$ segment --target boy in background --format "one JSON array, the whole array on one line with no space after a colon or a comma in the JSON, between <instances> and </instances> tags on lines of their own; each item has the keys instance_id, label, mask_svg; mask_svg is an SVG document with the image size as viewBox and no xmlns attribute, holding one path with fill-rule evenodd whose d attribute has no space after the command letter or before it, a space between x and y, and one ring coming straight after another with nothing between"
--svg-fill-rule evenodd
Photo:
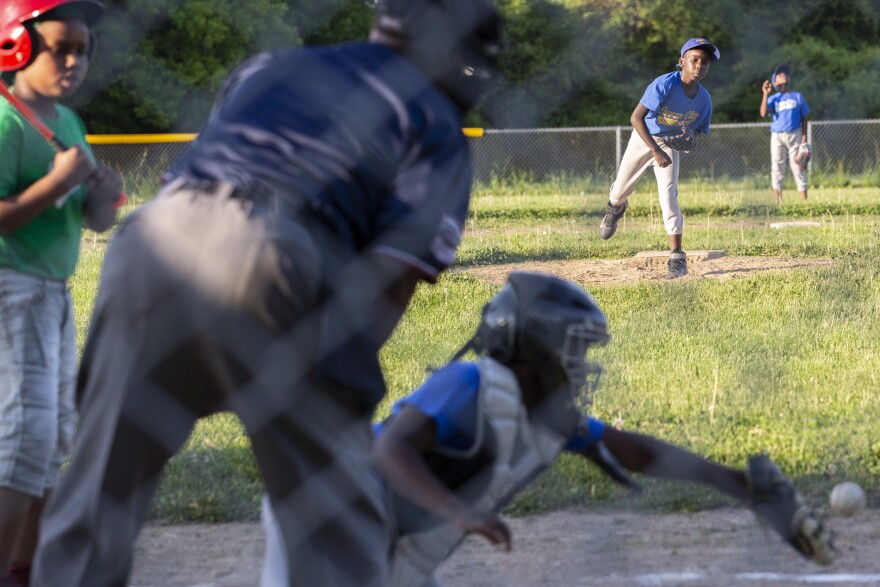
<instances>
[{"instance_id":1,"label":"boy in background","mask_svg":"<svg viewBox=\"0 0 880 587\"><path fill-rule=\"evenodd\" d=\"M57 154L9 103L0 99L0 586L27 585L43 506L57 480L60 467L68 455L76 423L74 396L77 354L71 297L65 283L76 267L83 224L96 231L107 230L115 220L115 202L123 185L117 173L97 165L85 139L86 129L75 113L57 102L71 95L84 80L95 45L91 30L103 13L103 5L94 0L7 1L0 12L0 46L22 57L21 68L7 76L17 97L30 106L69 149Z\"/></svg>"},{"instance_id":2,"label":"boy in background","mask_svg":"<svg viewBox=\"0 0 880 587\"><path fill-rule=\"evenodd\" d=\"M806 200L808 196L807 164L811 156L811 149L807 139L807 121L810 109L802 94L791 89L789 65L781 64L775 68L770 80L765 80L762 85L761 117L772 117L771 128L771 176L772 186L777 204L781 204L786 162L788 160L798 190L802 199ZM770 94L776 89L776 94Z\"/></svg>"},{"instance_id":3,"label":"boy in background","mask_svg":"<svg viewBox=\"0 0 880 587\"><path fill-rule=\"evenodd\" d=\"M695 144L697 133L709 135L712 112L712 102L709 93L699 82L709 73L710 63L720 59L720 50L703 38L692 38L682 46L677 66L682 70L658 76L649 86L629 118L634 130L621 161L617 176L611 188L605 214L599 229L600 237L605 240L610 239L616 231L618 222L628 208L628 199L640 178L648 168L653 168L659 192L659 200L670 249L666 279L673 279L687 275L687 259L681 247L683 219L678 200L678 187L680 152L689 152Z\"/></svg>"}]
</instances>

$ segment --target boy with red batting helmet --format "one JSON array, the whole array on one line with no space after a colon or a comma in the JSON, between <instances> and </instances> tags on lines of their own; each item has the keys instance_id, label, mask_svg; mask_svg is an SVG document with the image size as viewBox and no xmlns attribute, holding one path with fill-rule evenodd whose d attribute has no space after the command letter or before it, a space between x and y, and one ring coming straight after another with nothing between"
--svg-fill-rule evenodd
<instances>
[{"instance_id":1,"label":"boy with red batting helmet","mask_svg":"<svg viewBox=\"0 0 880 587\"><path fill-rule=\"evenodd\" d=\"M761 117L771 116L771 142L772 186L777 204L781 204L786 162L790 165L798 191L804 200L808 198L807 164L812 156L807 134L807 122L810 109L803 95L791 88L790 67L780 63L774 70L770 80L765 80L762 85Z\"/></svg>"},{"instance_id":2,"label":"boy with red batting helmet","mask_svg":"<svg viewBox=\"0 0 880 587\"><path fill-rule=\"evenodd\" d=\"M290 572L284 581L290 585L378 586L387 584L388 533L380 488L369 468L370 418L386 390L377 352L393 330L420 280L431 282L453 261L469 203L472 168L461 120L490 77L500 43L500 19L488 0L379 0L370 42L271 51L249 59L229 78L203 131L168 174L168 182L156 198L128 218L108 249L79 379L82 419L70 468L49 507L35 569L38 586L123 585L130 570L132 549L165 463L182 446L199 417L225 410L233 410L243 422L280 525Z\"/></svg>"},{"instance_id":3,"label":"boy with red batting helmet","mask_svg":"<svg viewBox=\"0 0 880 587\"><path fill-rule=\"evenodd\" d=\"M396 587L429 587L437 584L432 574L468 533L476 533L510 550L512 536L497 512L555 461L562 451L577 454L589 459L618 481L639 490L623 469L661 478L703 483L750 505L759 520L769 525L803 555L823 564L831 561L830 536L822 527L820 518L798 497L791 483L765 455L751 457L745 470L721 466L674 445L649 436L614 429L581 411L597 386L601 366L586 359L590 350L610 340L606 317L592 297L576 284L545 274L512 273L503 289L485 306L477 332L448 365L436 371L420 388L394 405L391 416L376 427L377 440L373 452L375 466L387 483L395 533L390 584ZM269 511L264 523L269 535L263 585L269 587L281 557L276 554L279 539ZM457 359L472 349L478 356L477 362L462 362Z\"/></svg>"},{"instance_id":4,"label":"boy with red batting helmet","mask_svg":"<svg viewBox=\"0 0 880 587\"><path fill-rule=\"evenodd\" d=\"M77 352L71 298L66 283L77 263L83 225L99 232L108 229L115 219L114 201L122 185L117 173L97 165L85 139L85 126L75 113L57 102L73 94L85 78L95 46L91 29L102 16L103 6L95 0L9 0L0 7L0 68L5 82L12 83L14 96L35 112L69 148L57 153L11 104L0 98L0 585L26 585L37 538L38 521L45 501L57 482L59 469L68 456L76 422L74 398Z\"/></svg>"},{"instance_id":5,"label":"boy with red batting helmet","mask_svg":"<svg viewBox=\"0 0 880 587\"><path fill-rule=\"evenodd\" d=\"M612 237L628 206L628 199L640 178L649 168L653 169L657 184L661 210L670 248L667 279L673 279L687 275L687 259L681 247L683 219L678 200L678 186L680 154L694 149L699 134L709 135L712 110L712 102L709 93L699 82L709 73L710 63L720 59L720 50L703 37L687 40L681 49L677 66L682 70L660 76L649 85L633 112L630 120L634 129L621 161L616 178L611 188L605 214L599 228L600 237L605 240Z\"/></svg>"}]
</instances>

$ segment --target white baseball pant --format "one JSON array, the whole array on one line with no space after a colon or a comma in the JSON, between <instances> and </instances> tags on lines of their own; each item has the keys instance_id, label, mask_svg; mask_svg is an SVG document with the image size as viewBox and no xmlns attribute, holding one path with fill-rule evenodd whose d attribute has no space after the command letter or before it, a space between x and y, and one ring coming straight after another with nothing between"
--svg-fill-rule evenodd
<instances>
[{"instance_id":1,"label":"white baseball pant","mask_svg":"<svg viewBox=\"0 0 880 587\"><path fill-rule=\"evenodd\" d=\"M798 191L803 192L807 190L807 169L798 164L796 158L802 138L801 129L788 132L771 132L771 154L772 170L771 174L772 186L773 190L782 190L786 171L786 160L791 168Z\"/></svg>"},{"instance_id":2,"label":"white baseball pant","mask_svg":"<svg viewBox=\"0 0 880 587\"><path fill-rule=\"evenodd\" d=\"M653 167L665 229L668 235L680 235L683 230L683 219L678 200L678 181L680 161L680 153L663 144L662 140L657 139L658 144L665 153L671 157L672 164L664 168L658 167L654 160L652 152L637 133L633 131L621 161L616 178L610 190L609 200L612 205L618 205L629 197L634 190L638 181L648 168Z\"/></svg>"}]
</instances>

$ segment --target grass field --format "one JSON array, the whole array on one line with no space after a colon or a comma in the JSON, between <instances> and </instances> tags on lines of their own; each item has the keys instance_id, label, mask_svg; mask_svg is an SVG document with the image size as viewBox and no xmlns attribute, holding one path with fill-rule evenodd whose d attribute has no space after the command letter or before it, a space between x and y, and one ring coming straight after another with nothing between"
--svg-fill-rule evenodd
<instances>
[{"instance_id":1,"label":"grass field","mask_svg":"<svg viewBox=\"0 0 880 587\"><path fill-rule=\"evenodd\" d=\"M878 373L880 369L880 188L831 187L811 190L809 202L800 202L792 189L781 209L773 205L769 190L730 185L690 184L680 190L685 220L684 249L724 249L729 255L833 258L836 262L822 269L759 273L724 281L710 279L675 282L640 282L594 287L586 283L609 317L614 340L595 355L606 367L593 412L605 420L621 419L627 429L657 435L727 464L741 466L750 454L764 450L796 479L806 494L817 500L835 483L848 478L860 482L875 503L880 492L880 454ZM640 251L666 248L652 184L646 180L632 199L630 210L613 240L600 241L596 229L606 196L600 191L580 192L573 182L534 184L522 182L484 186L476 193L458 263L459 268L522 261L629 257ZM244 435L234 416L223 414L201 422L184 450L170 464L152 515L169 520L216 520L256 518L261 485ZM409 392L426 377L425 368L443 364L476 328L480 309L498 288L463 272L444 275L436 286L419 288L411 307L382 355L391 394L378 412L384 416L391 401ZM565 458L511 505L510 513L530 513L571 504L618 504L623 494L592 467L573 458ZM726 503L723 498L698 488L648 483L648 495L628 502L628 508L688 509ZM73 283L81 341L95 293L103 249L100 243L85 248ZM820 227L774 230L767 223L782 217L820 221Z\"/></svg>"}]
</instances>

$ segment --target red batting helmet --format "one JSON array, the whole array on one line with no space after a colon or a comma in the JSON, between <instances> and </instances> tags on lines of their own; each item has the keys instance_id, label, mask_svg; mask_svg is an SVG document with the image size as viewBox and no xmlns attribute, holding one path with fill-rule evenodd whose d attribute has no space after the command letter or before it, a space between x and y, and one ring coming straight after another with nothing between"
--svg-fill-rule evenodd
<instances>
[{"instance_id":1,"label":"red batting helmet","mask_svg":"<svg viewBox=\"0 0 880 587\"><path fill-rule=\"evenodd\" d=\"M34 55L34 42L30 24L52 11L63 7L71 9L78 16L82 18L90 28L100 20L104 11L104 5L97 0L4 0L0 10L0 71L5 72L17 71L27 66Z\"/></svg>"}]
</instances>

